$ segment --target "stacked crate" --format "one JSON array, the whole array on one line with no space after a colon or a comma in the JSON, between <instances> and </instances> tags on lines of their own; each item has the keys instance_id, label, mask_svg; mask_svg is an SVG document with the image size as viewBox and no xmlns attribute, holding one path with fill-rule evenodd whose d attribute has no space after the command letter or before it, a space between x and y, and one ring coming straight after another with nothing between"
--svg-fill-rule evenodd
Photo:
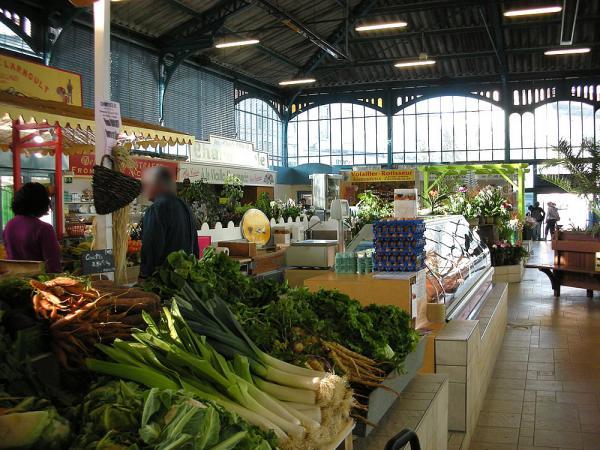
<instances>
[{"instance_id":1,"label":"stacked crate","mask_svg":"<svg viewBox=\"0 0 600 450\"><path fill-rule=\"evenodd\" d=\"M424 268L425 254L425 222L421 219L395 219L391 218L377 221L373 226L375 254L373 264L374 270L380 272L414 272Z\"/></svg>"}]
</instances>

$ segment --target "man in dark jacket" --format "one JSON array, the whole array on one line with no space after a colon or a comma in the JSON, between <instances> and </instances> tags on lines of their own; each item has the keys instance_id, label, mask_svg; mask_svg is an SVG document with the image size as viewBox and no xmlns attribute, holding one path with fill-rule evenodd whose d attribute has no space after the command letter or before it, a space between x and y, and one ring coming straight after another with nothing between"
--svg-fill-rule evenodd
<instances>
[{"instance_id":1,"label":"man in dark jacket","mask_svg":"<svg viewBox=\"0 0 600 450\"><path fill-rule=\"evenodd\" d=\"M543 208L541 208L539 202L536 201L533 206L530 212L531 216L536 220L533 230L533 240L541 240L542 226L544 221L545 215Z\"/></svg>"},{"instance_id":2,"label":"man in dark jacket","mask_svg":"<svg viewBox=\"0 0 600 450\"><path fill-rule=\"evenodd\" d=\"M143 221L140 278L143 279L151 276L153 272L165 262L168 255L174 251L183 250L189 254L199 255L199 250L194 216L186 203L176 196L176 185L172 175L166 167L158 166L145 171L143 178L143 190L146 197L154 203L145 211Z\"/></svg>"}]
</instances>

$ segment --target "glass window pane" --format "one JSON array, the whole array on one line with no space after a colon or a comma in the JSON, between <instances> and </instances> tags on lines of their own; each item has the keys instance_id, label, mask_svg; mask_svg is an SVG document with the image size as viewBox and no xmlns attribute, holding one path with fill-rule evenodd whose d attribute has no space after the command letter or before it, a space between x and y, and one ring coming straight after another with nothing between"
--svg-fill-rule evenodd
<instances>
[{"instance_id":1,"label":"glass window pane","mask_svg":"<svg viewBox=\"0 0 600 450\"><path fill-rule=\"evenodd\" d=\"M365 149L366 153L377 153L377 119L374 117L366 117L364 120Z\"/></svg>"},{"instance_id":2,"label":"glass window pane","mask_svg":"<svg viewBox=\"0 0 600 450\"><path fill-rule=\"evenodd\" d=\"M466 97L453 96L453 110L456 112L465 112L466 110Z\"/></svg>"},{"instance_id":3,"label":"glass window pane","mask_svg":"<svg viewBox=\"0 0 600 450\"><path fill-rule=\"evenodd\" d=\"M441 144L442 150L446 151L450 151L454 149L454 140L453 135L454 131L453 124L453 114L447 112L441 114L441 118L442 134L441 138L442 140Z\"/></svg>"},{"instance_id":4,"label":"glass window pane","mask_svg":"<svg viewBox=\"0 0 600 450\"><path fill-rule=\"evenodd\" d=\"M337 103L336 103L329 105L330 109L331 117L334 118L340 118L341 116L341 104Z\"/></svg>"},{"instance_id":5,"label":"glass window pane","mask_svg":"<svg viewBox=\"0 0 600 450\"><path fill-rule=\"evenodd\" d=\"M352 155L353 151L353 119L342 119L342 154Z\"/></svg>"},{"instance_id":6,"label":"glass window pane","mask_svg":"<svg viewBox=\"0 0 600 450\"><path fill-rule=\"evenodd\" d=\"M586 104L582 104L582 138L586 140L594 140L594 110L593 106Z\"/></svg>"},{"instance_id":7,"label":"glass window pane","mask_svg":"<svg viewBox=\"0 0 600 450\"><path fill-rule=\"evenodd\" d=\"M428 112L428 103L425 99L425 101L419 101L415 104L416 108L416 114L423 114Z\"/></svg>"},{"instance_id":8,"label":"glass window pane","mask_svg":"<svg viewBox=\"0 0 600 450\"><path fill-rule=\"evenodd\" d=\"M480 125L480 149L492 149L493 146L492 141L492 118L491 111L483 111L479 113Z\"/></svg>"},{"instance_id":9,"label":"glass window pane","mask_svg":"<svg viewBox=\"0 0 600 450\"><path fill-rule=\"evenodd\" d=\"M492 111L492 119L493 149L500 149L504 150L505 144L505 117L504 112L502 109L494 107Z\"/></svg>"},{"instance_id":10,"label":"glass window pane","mask_svg":"<svg viewBox=\"0 0 600 450\"><path fill-rule=\"evenodd\" d=\"M365 153L366 148L365 147L365 119L361 117L362 118L357 118L353 119L354 127L354 151L355 155L361 153Z\"/></svg>"},{"instance_id":11,"label":"glass window pane","mask_svg":"<svg viewBox=\"0 0 600 450\"><path fill-rule=\"evenodd\" d=\"M466 132L467 134L466 125L466 112L454 112L454 146L455 150L466 150Z\"/></svg>"},{"instance_id":12,"label":"glass window pane","mask_svg":"<svg viewBox=\"0 0 600 450\"><path fill-rule=\"evenodd\" d=\"M403 116L402 114L394 116L393 121L393 153L399 153L404 151L404 123Z\"/></svg>"},{"instance_id":13,"label":"glass window pane","mask_svg":"<svg viewBox=\"0 0 600 450\"><path fill-rule=\"evenodd\" d=\"M440 97L434 97L436 98L431 98L427 100L428 104L428 112L431 113L439 113L440 111Z\"/></svg>"},{"instance_id":14,"label":"glass window pane","mask_svg":"<svg viewBox=\"0 0 600 450\"><path fill-rule=\"evenodd\" d=\"M510 145L511 149L516 149L521 148L521 117L519 113L514 113L509 116L510 130Z\"/></svg>"},{"instance_id":15,"label":"glass window pane","mask_svg":"<svg viewBox=\"0 0 600 450\"><path fill-rule=\"evenodd\" d=\"M318 118L319 112L319 108L317 107L311 107L308 111L308 120L317 120Z\"/></svg>"},{"instance_id":16,"label":"glass window pane","mask_svg":"<svg viewBox=\"0 0 600 450\"><path fill-rule=\"evenodd\" d=\"M429 114L429 151L441 151L441 119L439 114Z\"/></svg>"},{"instance_id":17,"label":"glass window pane","mask_svg":"<svg viewBox=\"0 0 600 450\"><path fill-rule=\"evenodd\" d=\"M353 116L356 117L364 117L365 115L365 107L361 105L353 104Z\"/></svg>"},{"instance_id":18,"label":"glass window pane","mask_svg":"<svg viewBox=\"0 0 600 450\"><path fill-rule=\"evenodd\" d=\"M319 156L319 131L318 122L314 122L308 122L309 132L309 139L308 143L309 149L309 156Z\"/></svg>"},{"instance_id":19,"label":"glass window pane","mask_svg":"<svg viewBox=\"0 0 600 450\"><path fill-rule=\"evenodd\" d=\"M582 136L582 119L581 102L570 102L571 131L571 144L574 148L581 146Z\"/></svg>"},{"instance_id":20,"label":"glass window pane","mask_svg":"<svg viewBox=\"0 0 600 450\"><path fill-rule=\"evenodd\" d=\"M319 106L319 118L320 120L329 118L329 105L323 105Z\"/></svg>"},{"instance_id":21,"label":"glass window pane","mask_svg":"<svg viewBox=\"0 0 600 450\"><path fill-rule=\"evenodd\" d=\"M331 120L331 155L340 155L342 147L341 140L341 120L337 119L335 120ZM337 162L334 162L334 164L341 164L341 160Z\"/></svg>"},{"instance_id":22,"label":"glass window pane","mask_svg":"<svg viewBox=\"0 0 600 450\"><path fill-rule=\"evenodd\" d=\"M565 101L560 101L562 102L558 102L558 114L559 120L558 127L558 131L560 139L564 139L569 141L571 137L570 127L569 112L569 102Z\"/></svg>"},{"instance_id":23,"label":"glass window pane","mask_svg":"<svg viewBox=\"0 0 600 450\"><path fill-rule=\"evenodd\" d=\"M417 152L428 152L428 119L427 115L416 115L417 121Z\"/></svg>"},{"instance_id":24,"label":"glass window pane","mask_svg":"<svg viewBox=\"0 0 600 450\"><path fill-rule=\"evenodd\" d=\"M479 149L479 116L478 112L467 112L467 149L472 150Z\"/></svg>"},{"instance_id":25,"label":"glass window pane","mask_svg":"<svg viewBox=\"0 0 600 450\"><path fill-rule=\"evenodd\" d=\"M547 113L546 118L548 126L547 127L547 147L554 146L558 144L559 135L558 118L558 103L554 102L546 105L547 109Z\"/></svg>"},{"instance_id":26,"label":"glass window pane","mask_svg":"<svg viewBox=\"0 0 600 450\"><path fill-rule=\"evenodd\" d=\"M291 121L288 125L288 157L297 157L297 122Z\"/></svg>"},{"instance_id":27,"label":"glass window pane","mask_svg":"<svg viewBox=\"0 0 600 450\"><path fill-rule=\"evenodd\" d=\"M352 116L352 107L353 105L349 103L342 103L341 106L341 117L344 118L351 118Z\"/></svg>"},{"instance_id":28,"label":"glass window pane","mask_svg":"<svg viewBox=\"0 0 600 450\"><path fill-rule=\"evenodd\" d=\"M298 121L298 156L308 156L308 122L302 121Z\"/></svg>"},{"instance_id":29,"label":"glass window pane","mask_svg":"<svg viewBox=\"0 0 600 450\"><path fill-rule=\"evenodd\" d=\"M440 96L441 107L441 111L444 112L452 112L454 107L453 102L453 97L449 96L442 96L441 98Z\"/></svg>"},{"instance_id":30,"label":"glass window pane","mask_svg":"<svg viewBox=\"0 0 600 450\"><path fill-rule=\"evenodd\" d=\"M404 147L406 152L410 152L412 153L416 152L417 147L416 144L416 116L412 115L405 115L404 118L404 125L405 143Z\"/></svg>"},{"instance_id":31,"label":"glass window pane","mask_svg":"<svg viewBox=\"0 0 600 450\"><path fill-rule=\"evenodd\" d=\"M377 153L382 154L387 158L388 137L388 133L387 126L388 126L387 117L383 116L383 117L376 117L377 133Z\"/></svg>"},{"instance_id":32,"label":"glass window pane","mask_svg":"<svg viewBox=\"0 0 600 450\"><path fill-rule=\"evenodd\" d=\"M326 155L330 154L330 120L319 120L319 131L320 153L322 155Z\"/></svg>"},{"instance_id":33,"label":"glass window pane","mask_svg":"<svg viewBox=\"0 0 600 450\"><path fill-rule=\"evenodd\" d=\"M535 130L534 115L529 112L523 114L522 119L522 136L523 148L534 148L534 135L535 137L534 130Z\"/></svg>"}]
</instances>

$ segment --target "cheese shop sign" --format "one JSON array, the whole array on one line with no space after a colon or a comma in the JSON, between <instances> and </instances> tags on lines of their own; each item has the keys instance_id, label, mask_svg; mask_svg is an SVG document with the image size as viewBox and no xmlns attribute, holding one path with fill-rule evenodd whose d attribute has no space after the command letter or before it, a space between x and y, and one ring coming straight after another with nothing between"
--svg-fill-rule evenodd
<instances>
[{"instance_id":1,"label":"cheese shop sign","mask_svg":"<svg viewBox=\"0 0 600 450\"><path fill-rule=\"evenodd\" d=\"M178 167L178 162L153 158L133 157L136 164L135 169L126 169L125 173L128 175L138 179L141 179L143 172L151 167L160 166L167 167L171 172L174 178L177 179ZM95 163L95 156L91 153L85 154L77 154L69 156L69 167L74 176L92 176Z\"/></svg>"}]
</instances>

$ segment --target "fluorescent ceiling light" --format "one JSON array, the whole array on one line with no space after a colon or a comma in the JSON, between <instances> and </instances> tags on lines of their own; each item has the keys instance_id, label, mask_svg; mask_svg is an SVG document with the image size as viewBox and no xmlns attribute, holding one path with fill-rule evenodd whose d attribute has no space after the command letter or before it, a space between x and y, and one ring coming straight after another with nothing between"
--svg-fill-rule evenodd
<instances>
[{"instance_id":1,"label":"fluorescent ceiling light","mask_svg":"<svg viewBox=\"0 0 600 450\"><path fill-rule=\"evenodd\" d=\"M558 55L579 54L588 53L592 50L591 49L587 47L577 48L572 48L567 47L563 48L556 49L550 50L548 50L543 53L546 55Z\"/></svg>"},{"instance_id":2,"label":"fluorescent ceiling light","mask_svg":"<svg viewBox=\"0 0 600 450\"><path fill-rule=\"evenodd\" d=\"M248 40L243 40L226 42L222 42L215 44L216 49L217 48L225 48L250 45L257 44L261 41L254 39L246 39Z\"/></svg>"},{"instance_id":3,"label":"fluorescent ceiling light","mask_svg":"<svg viewBox=\"0 0 600 450\"><path fill-rule=\"evenodd\" d=\"M553 5L551 6L538 7L528 8L523 9L509 10L504 12L504 16L509 17L516 17L532 15L536 15L556 13L562 11L562 7L558 5Z\"/></svg>"},{"instance_id":4,"label":"fluorescent ceiling light","mask_svg":"<svg viewBox=\"0 0 600 450\"><path fill-rule=\"evenodd\" d=\"M313 83L317 80L313 78L307 78L305 79L287 80L279 82L279 85L284 86L290 85L307 84Z\"/></svg>"},{"instance_id":5,"label":"fluorescent ceiling light","mask_svg":"<svg viewBox=\"0 0 600 450\"><path fill-rule=\"evenodd\" d=\"M425 60L421 60L405 61L397 63L394 66L398 68L406 68L420 66L432 65L436 63L436 60L427 59Z\"/></svg>"},{"instance_id":6,"label":"fluorescent ceiling light","mask_svg":"<svg viewBox=\"0 0 600 450\"><path fill-rule=\"evenodd\" d=\"M32 138L33 142L40 144L44 142L44 138L42 136L38 135L37 135Z\"/></svg>"},{"instance_id":7,"label":"fluorescent ceiling light","mask_svg":"<svg viewBox=\"0 0 600 450\"><path fill-rule=\"evenodd\" d=\"M388 29L403 28L407 26L407 22L401 21L396 22L382 23L378 24L360 25L355 28L356 31L368 31L383 30Z\"/></svg>"}]
</instances>

